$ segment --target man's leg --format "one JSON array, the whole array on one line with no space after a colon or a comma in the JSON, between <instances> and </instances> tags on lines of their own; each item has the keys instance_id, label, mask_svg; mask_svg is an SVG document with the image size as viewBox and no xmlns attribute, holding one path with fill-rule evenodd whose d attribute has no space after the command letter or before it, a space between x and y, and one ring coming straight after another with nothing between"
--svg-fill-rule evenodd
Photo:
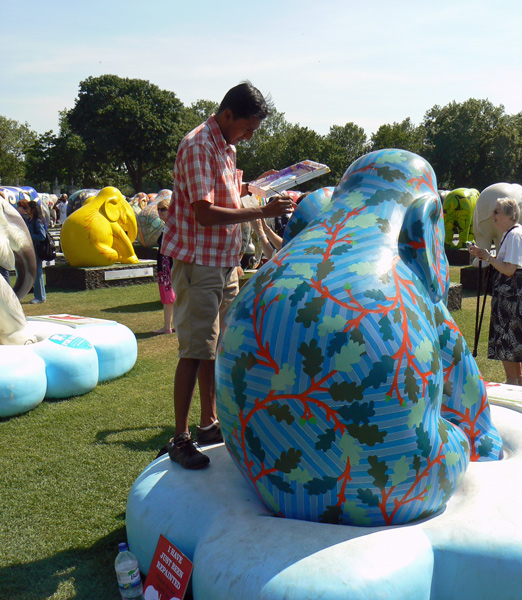
<instances>
[{"instance_id":1,"label":"man's leg","mask_svg":"<svg viewBox=\"0 0 522 600\"><path fill-rule=\"evenodd\" d=\"M198 376L198 372L201 361L197 359L185 358L180 358L176 370L174 384L174 399L175 421L175 436L182 433L188 433L189 429L188 421L190 408Z\"/></svg>"},{"instance_id":2,"label":"man's leg","mask_svg":"<svg viewBox=\"0 0 522 600\"><path fill-rule=\"evenodd\" d=\"M207 466L210 462L208 456L201 452L191 438L188 429L189 411L197 380L200 363L200 359L180 358L176 370L174 386L175 430L175 436L169 442L167 449L170 459L187 469L199 469Z\"/></svg>"},{"instance_id":3,"label":"man's leg","mask_svg":"<svg viewBox=\"0 0 522 600\"><path fill-rule=\"evenodd\" d=\"M215 376L215 360L201 360L200 363L198 379L201 405L201 412L200 427L207 427L213 424L217 419L216 397Z\"/></svg>"}]
</instances>

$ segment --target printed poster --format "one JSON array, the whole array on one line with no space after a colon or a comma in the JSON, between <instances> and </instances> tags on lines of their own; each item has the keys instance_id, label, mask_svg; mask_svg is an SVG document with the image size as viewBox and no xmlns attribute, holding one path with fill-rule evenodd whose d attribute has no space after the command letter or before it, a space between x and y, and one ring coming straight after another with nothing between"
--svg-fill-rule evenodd
<instances>
[{"instance_id":1,"label":"printed poster","mask_svg":"<svg viewBox=\"0 0 522 600\"><path fill-rule=\"evenodd\" d=\"M193 568L193 564L183 553L167 540L164 536L160 536L153 559L144 587L143 593L145 600L183 600L185 595Z\"/></svg>"}]
</instances>

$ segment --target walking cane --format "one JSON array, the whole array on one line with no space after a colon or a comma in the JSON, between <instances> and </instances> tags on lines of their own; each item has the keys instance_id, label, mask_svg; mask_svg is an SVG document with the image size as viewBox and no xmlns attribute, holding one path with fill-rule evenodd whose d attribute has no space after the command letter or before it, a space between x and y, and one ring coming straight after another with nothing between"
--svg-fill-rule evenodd
<instances>
[{"instance_id":1,"label":"walking cane","mask_svg":"<svg viewBox=\"0 0 522 600\"><path fill-rule=\"evenodd\" d=\"M491 275L491 267L487 270L487 274L485 280L484 298L480 315L480 320L479 318L480 298L482 283L482 260L479 260L479 278L477 294L477 307L476 312L475 335L474 347L472 355L475 357L477 356L477 351L480 334L484 312Z\"/></svg>"}]
</instances>

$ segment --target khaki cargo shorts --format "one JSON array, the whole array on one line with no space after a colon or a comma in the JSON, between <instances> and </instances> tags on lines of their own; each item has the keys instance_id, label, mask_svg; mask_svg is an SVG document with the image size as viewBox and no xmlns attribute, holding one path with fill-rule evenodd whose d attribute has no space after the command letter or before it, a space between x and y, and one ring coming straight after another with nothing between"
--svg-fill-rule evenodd
<instances>
[{"instance_id":1,"label":"khaki cargo shorts","mask_svg":"<svg viewBox=\"0 0 522 600\"><path fill-rule=\"evenodd\" d=\"M179 343L179 357L203 360L214 360L216 356L216 351L220 330L228 308L238 293L239 289L238 267L209 267L177 260L173 260L172 275L172 286L176 295L174 306L173 320Z\"/></svg>"}]
</instances>

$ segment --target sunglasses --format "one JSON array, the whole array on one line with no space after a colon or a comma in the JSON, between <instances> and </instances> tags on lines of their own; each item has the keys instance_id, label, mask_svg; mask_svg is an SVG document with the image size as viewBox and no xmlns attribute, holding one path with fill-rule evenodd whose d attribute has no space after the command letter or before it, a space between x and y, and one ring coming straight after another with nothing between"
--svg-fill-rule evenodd
<instances>
[{"instance_id":1,"label":"sunglasses","mask_svg":"<svg viewBox=\"0 0 522 600\"><path fill-rule=\"evenodd\" d=\"M497 209L497 208L493 210L493 215L496 215L502 212L502 210L501 209Z\"/></svg>"},{"instance_id":2,"label":"sunglasses","mask_svg":"<svg viewBox=\"0 0 522 600\"><path fill-rule=\"evenodd\" d=\"M168 211L168 208L164 207L160 208L159 207L158 212L164 212Z\"/></svg>"}]
</instances>

